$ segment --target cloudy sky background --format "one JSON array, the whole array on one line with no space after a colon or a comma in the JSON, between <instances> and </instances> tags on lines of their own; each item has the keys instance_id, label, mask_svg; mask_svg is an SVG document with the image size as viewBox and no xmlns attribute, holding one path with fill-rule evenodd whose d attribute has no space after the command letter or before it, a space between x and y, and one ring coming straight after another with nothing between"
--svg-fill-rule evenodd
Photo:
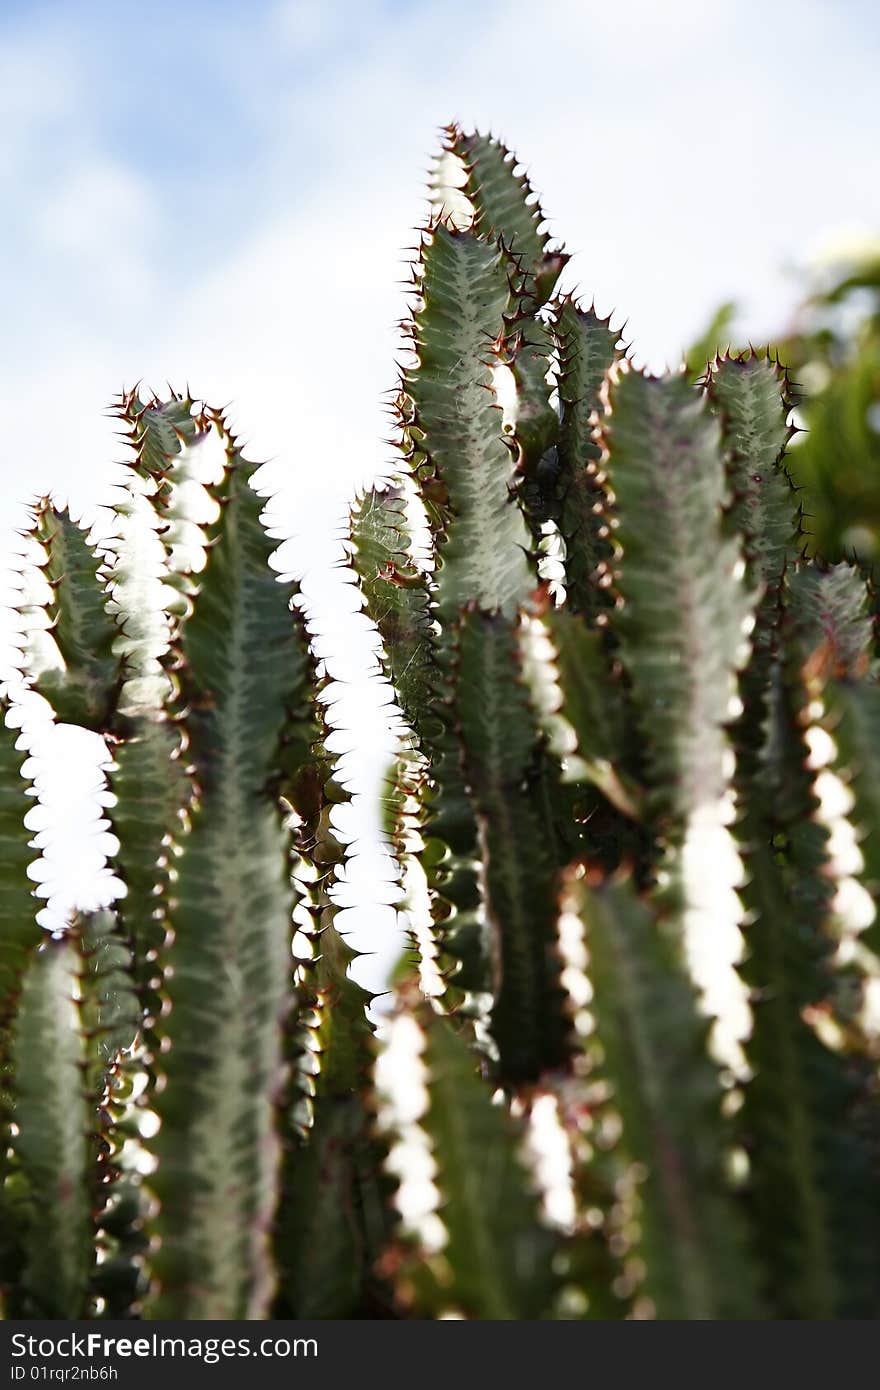
<instances>
[{"instance_id":1,"label":"cloudy sky background","mask_svg":"<svg viewBox=\"0 0 880 1390\"><path fill-rule=\"evenodd\" d=\"M175 383L217 403L228 403L273 491L286 565L305 576L340 677L353 681L366 641L327 569L345 497L390 460L381 395L392 383L405 249L425 211L423 179L438 127L453 117L500 133L527 161L554 228L576 254L566 280L624 320L644 362L672 365L721 299L738 299L743 332L757 341L783 326L799 293L796 269L837 239L880 228L876 101L880 24L873 0L613 0L348 0L0 0L0 170L6 195L0 224L5 310L0 350L0 542L7 557L28 498L51 489L89 517L111 479L118 449L105 405L121 385ZM359 685L348 704L359 720L354 775L366 779L382 759L379 702ZM71 760L49 789L63 818L83 819L69 773L77 754L55 742L54 763ZM374 851L353 878L351 899L380 899ZM97 864L78 848L78 890L86 894ZM390 918L363 909L368 939Z\"/></svg>"}]
</instances>

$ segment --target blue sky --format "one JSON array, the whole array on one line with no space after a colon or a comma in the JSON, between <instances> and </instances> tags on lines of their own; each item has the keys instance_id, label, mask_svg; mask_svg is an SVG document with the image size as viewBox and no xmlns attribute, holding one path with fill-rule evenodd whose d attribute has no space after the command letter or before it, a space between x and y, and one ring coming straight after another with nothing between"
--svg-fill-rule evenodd
<instances>
[{"instance_id":1,"label":"blue sky","mask_svg":"<svg viewBox=\"0 0 880 1390\"><path fill-rule=\"evenodd\" d=\"M111 477L117 446L103 408L122 384L175 382L232 409L257 458L272 459L266 481L280 493L276 513L291 568L310 570L309 589L324 606L327 643L342 675L353 680L363 652L338 587L324 577L345 496L389 459L381 394L393 383L403 252L425 210L423 178L439 125L452 117L498 131L526 159L556 231L576 254L568 276L604 311L616 310L645 361L672 364L721 299L740 300L743 332L758 340L783 324L799 292L795 268L838 239L880 229L876 85L880 62L880 19L869 0L613 0L350 0L150 0L0 0L0 167L5 195L0 227L4 320L0 351L0 542L7 554L28 497L52 488L89 516ZM378 748L383 718L356 687L363 747Z\"/></svg>"},{"instance_id":2,"label":"blue sky","mask_svg":"<svg viewBox=\"0 0 880 1390\"><path fill-rule=\"evenodd\" d=\"M788 272L834 234L880 226L875 93L880 27L871 5L854 0L745 0L727 6L688 0L550 0L539 9L518 0L175 0L141 4L100 0L4 0L0 8L0 163L8 196L0 226L7 326L2 352L0 461L8 507L45 485L65 488L85 507L107 479L111 444L101 408L122 383L189 379L200 394L234 402L257 451L282 459L307 511L382 462L380 394L391 382L401 252L422 212L422 174L440 123L452 116L498 129L528 162L558 231L577 254L570 275L603 309L617 309L646 360L671 363L720 298L742 301L745 330L759 338L781 323L797 289ZM51 440L43 427L48 402L55 424Z\"/></svg>"}]
</instances>

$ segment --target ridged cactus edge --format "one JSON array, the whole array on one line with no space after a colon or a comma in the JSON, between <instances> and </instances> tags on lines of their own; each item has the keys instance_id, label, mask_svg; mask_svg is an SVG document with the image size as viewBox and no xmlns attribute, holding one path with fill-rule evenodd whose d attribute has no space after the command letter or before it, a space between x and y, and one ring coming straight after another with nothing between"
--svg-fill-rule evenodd
<instances>
[{"instance_id":1,"label":"ridged cactus edge","mask_svg":"<svg viewBox=\"0 0 880 1390\"><path fill-rule=\"evenodd\" d=\"M557 287L567 260L515 155L493 136L446 127L412 268L390 474L352 502L343 559L372 632L398 751L383 788L383 820L408 947L389 994L379 1001L362 987L338 902L350 855L327 682L299 586L278 574L257 474L224 414L189 395L122 393L117 408L128 453L113 494L111 535L99 542L49 497L35 503L21 579L19 699L104 741L118 900L47 933L36 921L26 738L8 700L0 724L0 1287L7 1319L839 1319L880 1315L880 743L880 690L874 596L858 567L808 558L793 417L798 390L770 353L715 354L699 378L643 371L609 320Z\"/></svg>"}]
</instances>

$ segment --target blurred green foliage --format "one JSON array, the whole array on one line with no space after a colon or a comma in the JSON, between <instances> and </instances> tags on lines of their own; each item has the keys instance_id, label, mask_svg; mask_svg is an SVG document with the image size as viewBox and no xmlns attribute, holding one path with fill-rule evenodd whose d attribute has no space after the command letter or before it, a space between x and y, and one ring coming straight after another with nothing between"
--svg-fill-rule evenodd
<instances>
[{"instance_id":1,"label":"blurred green foliage","mask_svg":"<svg viewBox=\"0 0 880 1390\"><path fill-rule=\"evenodd\" d=\"M808 277L803 298L789 325L770 345L801 390L796 422L806 429L790 446L789 466L796 482L804 488L810 504L805 526L810 537L808 549L833 563L850 556L868 565L880 560L880 238L826 264ZM736 342L736 304L726 303L719 308L706 330L685 356L689 371L700 376L717 349L746 347Z\"/></svg>"}]
</instances>

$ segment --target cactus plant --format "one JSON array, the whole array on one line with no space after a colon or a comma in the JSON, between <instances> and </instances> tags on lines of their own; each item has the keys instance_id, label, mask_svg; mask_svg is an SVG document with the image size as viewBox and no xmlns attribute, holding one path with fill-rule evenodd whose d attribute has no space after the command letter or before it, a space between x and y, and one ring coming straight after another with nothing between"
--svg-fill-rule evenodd
<instances>
[{"instance_id":1,"label":"cactus plant","mask_svg":"<svg viewBox=\"0 0 880 1390\"><path fill-rule=\"evenodd\" d=\"M855 555L864 562L874 562L877 552L880 451L877 408L880 403L880 244L875 236L854 244L848 239L803 275L800 302L773 339L774 348L801 382L798 416L805 429L797 444L797 476L809 499L809 548L832 562ZM695 377L700 375L717 342L735 342L736 304L722 305L698 343L688 352L688 365Z\"/></svg>"},{"instance_id":2,"label":"cactus plant","mask_svg":"<svg viewBox=\"0 0 880 1390\"><path fill-rule=\"evenodd\" d=\"M276 575L253 472L224 414L186 396L119 400L129 448L110 538L98 545L46 498L33 512L34 563L21 580L24 678L61 720L101 734L111 753L112 820L124 897L48 936L35 923L21 748L5 709L0 734L0 1094L4 1311L9 1318L865 1318L880 1314L880 1139L878 689L873 589L857 568L806 558L802 504L786 458L795 389L777 360L756 352L711 356L696 386L684 372L655 377L637 367L608 320L555 288L566 261L514 156L495 139L449 126L431 181L432 215L419 240L396 409L399 448L392 476L353 503L346 557L396 702L399 754L386 784L386 825L412 951L384 1015L350 975L355 954L338 925L335 887L348 852L336 809L347 799L328 740L325 682L296 587Z\"/></svg>"}]
</instances>

